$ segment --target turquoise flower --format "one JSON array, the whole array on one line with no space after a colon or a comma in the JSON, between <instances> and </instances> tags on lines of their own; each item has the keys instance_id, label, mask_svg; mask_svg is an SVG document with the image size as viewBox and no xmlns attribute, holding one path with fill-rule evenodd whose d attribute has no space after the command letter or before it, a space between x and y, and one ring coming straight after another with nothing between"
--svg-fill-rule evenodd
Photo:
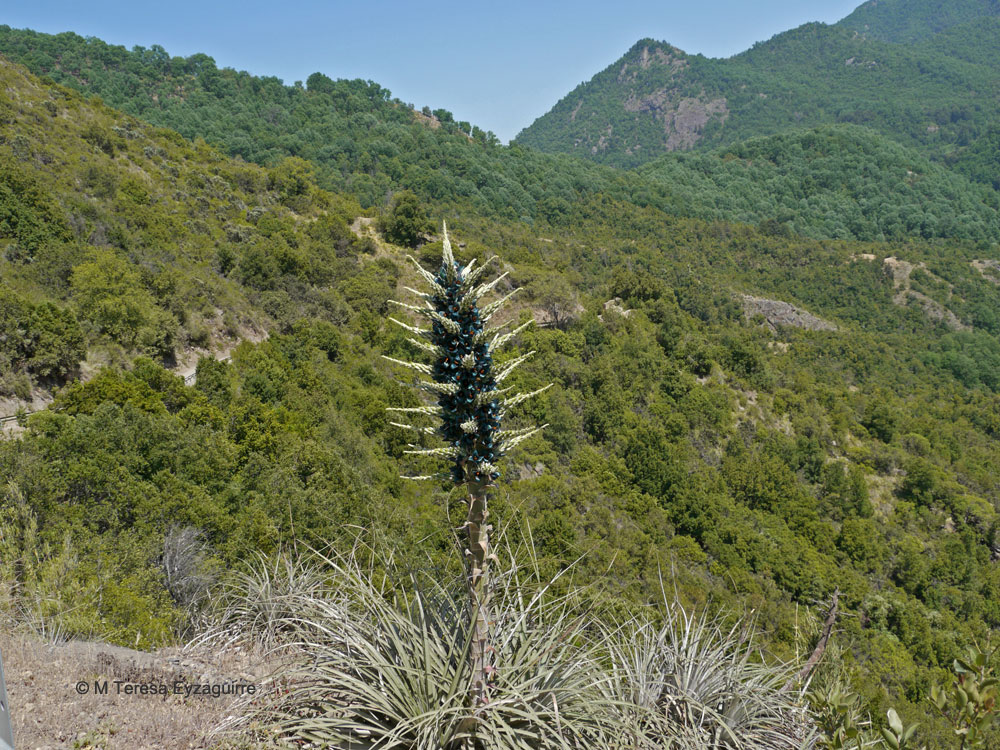
<instances>
[{"instance_id":1,"label":"turquoise flower","mask_svg":"<svg viewBox=\"0 0 1000 750\"><path fill-rule=\"evenodd\" d=\"M510 408L546 390L549 386L527 393L508 395L510 388L502 385L518 366L535 353L529 352L496 368L493 358L500 348L535 321L531 320L506 333L507 324L491 327L489 321L518 290L484 305L483 301L508 274L503 274L489 282L479 283L495 256L477 268L475 259L463 268L455 261L445 225L442 264L435 275L408 256L431 289L428 293L406 288L423 301L423 307L392 301L428 321L430 328L416 327L395 319L391 320L417 336L408 340L432 356L433 363L406 362L386 357L390 361L413 369L429 377L420 387L436 396L436 405L411 408L391 408L389 411L436 416L440 421L436 427L423 427L393 422L395 426L442 437L445 447L411 450L406 453L446 457L452 461L448 475L455 484L491 485L500 477L497 461L516 445L545 427L533 427L517 430L502 430L501 424ZM411 478L426 479L442 476L438 474Z\"/></svg>"}]
</instances>

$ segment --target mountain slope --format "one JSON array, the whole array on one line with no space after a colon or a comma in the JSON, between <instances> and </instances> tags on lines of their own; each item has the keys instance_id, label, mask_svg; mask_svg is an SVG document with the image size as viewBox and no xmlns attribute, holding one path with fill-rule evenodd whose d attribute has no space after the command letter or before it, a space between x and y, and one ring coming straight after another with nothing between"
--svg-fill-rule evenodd
<instances>
[{"instance_id":1,"label":"mountain slope","mask_svg":"<svg viewBox=\"0 0 1000 750\"><path fill-rule=\"evenodd\" d=\"M686 200L679 209L688 215L759 223L768 220L784 223L795 233L816 238L901 239L916 236L961 238L983 240L1000 234L1000 194L988 187L969 184L966 178L868 129L849 124L797 130L745 141L705 153L668 154L639 168L641 174L668 187Z\"/></svg>"},{"instance_id":2,"label":"mountain slope","mask_svg":"<svg viewBox=\"0 0 1000 750\"><path fill-rule=\"evenodd\" d=\"M854 151L868 153L879 168L840 177L857 184L849 191L838 190L800 202L795 181L777 181L765 170L743 170L737 178L741 188L732 193L731 166L722 159L678 160L641 174L611 169L586 160L490 143L485 134L470 139L468 123L454 123L442 109L430 117L415 113L371 81L333 81L320 74L310 76L307 90L231 70L218 70L206 54L174 59L161 49L130 51L71 34L54 36L0 28L0 48L70 86L103 99L158 124L175 128L188 137L200 137L238 157L272 165L288 155L311 160L316 180L328 188L352 193L364 206L381 205L392 191L407 188L438 206L473 206L477 212L527 221L562 221L575 202L597 194L639 205L652 205L674 214L755 222L779 217L809 236L852 238L957 236L1000 240L1000 227L992 194L938 168L926 166L922 155L908 154L870 132L853 145ZM645 47L625 76L672 74L689 65L676 49L659 56ZM698 103L693 98L673 121L678 129L698 118ZM786 41L780 59L800 57L809 40ZM800 150L783 155L784 169L808 169ZM871 191L878 184L879 198L860 204L862 188ZM827 153L825 170L843 171ZM920 176L908 182L901 177L907 170ZM659 120L642 121L657 131ZM835 221L828 215L835 209L843 214ZM686 137L698 135L689 127Z\"/></svg>"},{"instance_id":3,"label":"mountain slope","mask_svg":"<svg viewBox=\"0 0 1000 750\"><path fill-rule=\"evenodd\" d=\"M956 154L953 159L949 160L952 168L955 172L962 174L975 181L992 186L994 190L1000 191L1000 124L995 124L966 148Z\"/></svg>"},{"instance_id":4,"label":"mountain slope","mask_svg":"<svg viewBox=\"0 0 1000 750\"><path fill-rule=\"evenodd\" d=\"M240 158L271 165L287 155L311 160L317 181L328 188L352 193L365 206L381 205L392 191L408 188L435 205L474 207L477 212L524 221L562 221L576 201L599 195L643 206L651 205L677 215L752 221L779 218L809 236L851 238L958 236L1000 240L994 195L887 143L871 132L850 147L873 157L862 173L837 177L853 182L852 190L835 190L799 202L803 185L776 179L764 169L743 170L737 178L741 188L732 193L732 166L724 159L677 159L640 174L613 169L582 159L491 143L485 134L470 138L468 123L454 123L443 109L430 117L415 113L371 81L333 81L319 73L309 77L308 90L230 70L218 70L206 54L174 59L161 49L130 51L72 34L52 36L0 27L0 48L58 80L158 124L175 128L188 137L200 137ZM624 68L624 80L661 77L658 86L668 86L670 77L715 62L685 57L678 51L647 47L638 50L635 64ZM677 146L697 137L699 117L710 118L706 129L729 126L735 116L713 110L712 100L688 98L672 119ZM807 54L811 37L791 35L762 58L772 69ZM809 167L801 149L782 155L785 170L801 170ZM637 112L635 123L650 129L650 137L662 137L662 121ZM824 172L845 170L832 162L841 156L857 158L840 146L825 157ZM745 110L745 131L754 131L767 111ZM880 197L860 204L862 187L870 192L876 184ZM629 108L656 107L656 102L632 100ZM907 170L920 175L909 182L902 178ZM844 213L838 220L828 216L833 209ZM809 81L796 81L797 88L809 89ZM614 134L599 139L614 146Z\"/></svg>"},{"instance_id":5,"label":"mountain slope","mask_svg":"<svg viewBox=\"0 0 1000 750\"><path fill-rule=\"evenodd\" d=\"M243 334L252 335L316 303L315 286L334 284L339 274L354 275L353 260L360 250L347 224L360 210L355 201L320 190L311 177L311 167L301 160L286 160L270 170L228 159L204 143L191 144L173 132L156 128L61 87L44 83L0 57L0 118L4 133L0 151L0 397L14 393L25 400L36 382L52 387L78 374L89 349L95 364L145 354L171 363L189 348L207 349Z\"/></svg>"},{"instance_id":6,"label":"mountain slope","mask_svg":"<svg viewBox=\"0 0 1000 750\"><path fill-rule=\"evenodd\" d=\"M516 137L517 142L547 151L579 154L605 163L628 166L644 163L668 151L712 147L791 128L833 123L860 123L930 155L940 155L973 141L999 113L1000 77L996 61L1000 58L1000 18L987 18L951 28L914 46L871 40L839 25L809 24L781 34L729 59L712 59L684 53L663 42L644 39L612 65L570 93Z\"/></svg>"},{"instance_id":7,"label":"mountain slope","mask_svg":"<svg viewBox=\"0 0 1000 750\"><path fill-rule=\"evenodd\" d=\"M432 166L433 150L479 149L464 136L437 140L423 123L388 128L395 108L344 96L354 114L329 125L344 154L383 140L381 154L417 141L430 149L398 177L391 158L369 163L371 181L425 178L430 208L448 219L461 263L497 252L518 288L511 317L532 313L545 325L524 332L524 348L538 353L509 379L518 391L556 384L531 406L531 418L550 427L511 456L494 507L496 525L516 540L531 532L543 576L572 569L596 606L628 613L660 595L663 570L685 602L756 612L773 654L793 659L818 603L840 588L844 610L841 666L873 709L891 697L909 721L922 711L913 701L963 646L1000 625L996 465L1000 465L1000 293L995 246L960 239L866 243L800 238L778 228L685 218L574 183L588 172L570 159L511 161L507 168L549 165L524 177L550 208L534 222L500 217L473 199L454 200L463 177ZM456 499L439 485L402 482L398 477L428 469L404 452L412 437L389 422L386 405L417 406L417 399L383 356L414 358L406 333L386 324L389 298L402 299L417 276L403 248L343 241L344 222L358 207L315 186L306 160L283 160L270 170L247 164L4 65L0 115L3 119L0 293L44 309L40 322L71 312L88 341L116 349L115 366L58 392L54 408L32 416L20 438L0 441L0 574L5 575L0 608L45 602L45 616L69 633L149 645L182 634L192 614L164 575L161 559L172 534L198 537L207 569L239 570L248 558L298 544L349 550L359 525L386 536L411 570L458 575L452 533ZM154 334L198 321L210 304L271 326L269 341L237 347L230 364L204 359L192 388L137 353L168 354L112 338L129 329L133 299L163 312L139 321ZM879 137L849 128L747 144L731 158L787 186L799 178L785 166L823 164L823 154L882 153ZM209 133L231 122L230 99L191 88ZM924 717L921 741L940 748L947 725ZM5 346L25 331L17 312L0 316ZM908 164L910 151L887 152L886 175ZM646 184L585 164L620 188ZM415 251L426 267L440 259L439 242ZM300 131L281 131L280 117L268 134L296 143ZM38 324L25 339L40 342L49 329Z\"/></svg>"},{"instance_id":8,"label":"mountain slope","mask_svg":"<svg viewBox=\"0 0 1000 750\"><path fill-rule=\"evenodd\" d=\"M200 137L232 156L270 166L289 155L304 158L314 163L317 182L326 189L353 193L364 207L382 206L391 192L407 188L438 202L472 202L480 211L503 217L531 219L581 195L606 194L625 200L642 191L647 201L666 207L668 199L629 176L600 168L590 162L500 146L494 136L439 109L430 116L415 112L374 81L332 80L319 72L308 77L306 88L283 85L278 79L218 68L210 56L171 57L161 48L131 50L69 33L54 36L0 26L0 54L64 85L101 98L106 103L159 126L171 128L188 138Z\"/></svg>"},{"instance_id":9,"label":"mountain slope","mask_svg":"<svg viewBox=\"0 0 1000 750\"><path fill-rule=\"evenodd\" d=\"M927 0L921 3L910 0L868 0L843 19L837 25L864 35L868 38L897 43L911 43L923 40L951 27L991 16L1000 16L1000 0Z\"/></svg>"}]
</instances>

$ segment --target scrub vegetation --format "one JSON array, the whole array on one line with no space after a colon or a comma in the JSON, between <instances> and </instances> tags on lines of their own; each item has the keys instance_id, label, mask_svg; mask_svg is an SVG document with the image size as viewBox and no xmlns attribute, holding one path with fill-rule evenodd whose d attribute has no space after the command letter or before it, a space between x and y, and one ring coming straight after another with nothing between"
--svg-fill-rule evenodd
<instances>
[{"instance_id":1,"label":"scrub vegetation","mask_svg":"<svg viewBox=\"0 0 1000 750\"><path fill-rule=\"evenodd\" d=\"M442 110L420 115L373 82L335 81L316 73L302 87L217 68L206 55L173 59L161 49L127 51L70 34L50 36L0 28L0 117L0 402L11 416L37 398L52 405L28 415L0 443L0 613L37 632L151 649L205 635L271 650L304 643L311 660L291 668L286 699L260 707L246 731L351 747L481 747L490 731L502 747L609 746L625 737L629 747L996 747L996 635L1000 622L1000 269L996 191L975 169L994 152L972 145L945 158L923 143L847 123L772 132L761 125L709 150L654 160L634 172L499 142ZM427 408L396 362L414 361L413 333L391 323L396 301L435 277L444 253L462 268L497 254L498 295L520 289L494 321L523 327L514 343L535 355L502 379L516 393L542 392L521 406L525 425L548 425L494 464L483 433L456 447L490 487L493 612L489 624L498 705L481 702L470 730L468 583L465 474L408 482L428 465L409 451L438 447L387 409ZM200 356L192 383L174 373L177 364ZM329 696L352 690L362 697L348 709ZM963 26L930 37L941 46ZM475 430L496 427L484 412Z\"/></svg>"}]
</instances>

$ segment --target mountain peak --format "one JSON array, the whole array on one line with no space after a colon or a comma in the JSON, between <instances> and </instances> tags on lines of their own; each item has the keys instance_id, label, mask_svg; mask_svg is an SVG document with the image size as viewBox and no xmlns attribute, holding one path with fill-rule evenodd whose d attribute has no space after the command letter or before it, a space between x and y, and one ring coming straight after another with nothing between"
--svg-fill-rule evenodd
<instances>
[{"instance_id":1,"label":"mountain peak","mask_svg":"<svg viewBox=\"0 0 1000 750\"><path fill-rule=\"evenodd\" d=\"M617 61L574 90L517 136L517 142L542 150L572 153L617 166L635 167L670 151L712 148L751 137L778 133L788 129L847 122L877 128L886 136L928 153L960 147L980 137L1000 112L1000 103L989 93L995 90L998 72L995 29L1000 27L1000 0L950 0L945 12L942 0L911 0L905 4L900 0L872 0L839 24L809 23L787 31L726 60L689 54L667 43L647 38L639 40ZM906 36L923 38L916 44L887 43Z\"/></svg>"},{"instance_id":2,"label":"mountain peak","mask_svg":"<svg viewBox=\"0 0 1000 750\"><path fill-rule=\"evenodd\" d=\"M636 43L612 68L621 63L617 77L619 82L635 81L642 71L646 71L652 68L658 68L665 69L670 76L688 65L688 57L685 52L667 43L649 39L643 39Z\"/></svg>"},{"instance_id":3,"label":"mountain peak","mask_svg":"<svg viewBox=\"0 0 1000 750\"><path fill-rule=\"evenodd\" d=\"M664 41L656 40L652 38L643 38L636 42L625 55L623 59L638 57L649 63L661 62L669 64L669 61L675 58L686 58L688 53Z\"/></svg>"},{"instance_id":4,"label":"mountain peak","mask_svg":"<svg viewBox=\"0 0 1000 750\"><path fill-rule=\"evenodd\" d=\"M654 157L660 150L690 149L702 136L702 131L711 123L722 123L728 115L726 98L707 95L703 87L689 84L689 73L692 62L705 59L700 56L692 56L666 42L646 38L638 41L618 60L588 82L578 87L559 102L547 116L561 132L560 139L573 144L572 151L581 152L600 161L615 161L621 158L637 163ZM549 145L533 135L537 123L518 135L517 141L543 150ZM620 113L628 122L621 126L607 117L608 108ZM634 126L640 127L643 133L636 133Z\"/></svg>"}]
</instances>

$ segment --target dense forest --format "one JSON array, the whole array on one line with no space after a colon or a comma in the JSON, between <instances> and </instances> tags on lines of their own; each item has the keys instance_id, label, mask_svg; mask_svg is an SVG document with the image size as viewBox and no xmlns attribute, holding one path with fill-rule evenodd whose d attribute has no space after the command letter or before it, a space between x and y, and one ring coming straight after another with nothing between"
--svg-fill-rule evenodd
<instances>
[{"instance_id":1,"label":"dense forest","mask_svg":"<svg viewBox=\"0 0 1000 750\"><path fill-rule=\"evenodd\" d=\"M754 223L770 220L784 225L797 234L818 238L880 240L912 237L990 240L996 238L1000 193L983 185L970 184L962 176L866 128L842 125L787 131L778 135L748 140L709 152L668 155L643 166L639 172L684 198L676 200L684 214Z\"/></svg>"},{"instance_id":2,"label":"dense forest","mask_svg":"<svg viewBox=\"0 0 1000 750\"><path fill-rule=\"evenodd\" d=\"M162 48L129 50L69 33L54 36L0 27L0 54L64 85L101 97L106 104L190 138L199 137L241 159L271 166L291 155L314 163L317 181L323 188L354 193L364 208L382 204L387 193L405 187L437 202L468 201L480 212L511 218L532 217L539 211L553 210L580 194L610 194L623 199L652 188L628 175L579 161L522 150L507 153L493 134L454 119L445 109L416 114L412 106L392 97L390 91L371 81L332 80L320 72L310 76L304 85L285 86L281 81L217 67L210 56L172 57ZM646 195L643 200L667 203L663 196Z\"/></svg>"},{"instance_id":3,"label":"dense forest","mask_svg":"<svg viewBox=\"0 0 1000 750\"><path fill-rule=\"evenodd\" d=\"M12 409L43 393L54 401L0 443L0 609L33 613L72 635L150 647L186 637L196 625L195 596L164 576L163 549L181 529L194 530L204 544L206 581L218 580L257 552L272 554L295 544L349 548L359 527L390 541L403 568L458 573L449 531L461 501L445 482L414 484L399 477L423 470L385 408L421 403L384 355L405 361L415 356L405 332L388 323L389 302L420 282L407 254L430 269L441 259L440 221L447 220L460 263L497 253L512 291L511 321L537 320L518 340L533 356L510 380L521 391L555 385L526 406L523 421L548 427L507 457L493 512L514 545L530 540L543 578L570 570L591 611L611 616L643 611L661 593L666 570L680 602L732 622L752 611L770 658L792 660L816 643L822 614L836 591L843 614L816 680L819 688L842 681L878 723L893 706L928 747L950 747L953 726L926 710L926 696L971 644L985 644L1000 626L1000 232L997 194L982 167L996 138L979 114L942 123L941 145L897 129L902 145L867 127L817 117L778 133L753 120L714 150L666 155L633 172L511 145L440 110L419 112L371 81L335 81L317 72L302 86L217 68L209 56L171 57L161 48L128 50L70 34L50 36L0 27L0 52L23 65L0 59L0 399ZM840 55L848 32L818 27L791 32L777 61L791 69L798 47L830 33ZM990 65L953 58L926 80L934 87L955 72L950 96ZM192 386L170 370L193 353L203 353ZM747 71L778 48L773 40L742 58ZM895 113L918 93L893 84ZM893 53L908 66L921 64L922 47ZM964 27L957 25L931 39L940 50ZM953 150L963 126L972 147ZM232 347L229 363L208 355ZM989 97L963 103L970 113Z\"/></svg>"},{"instance_id":4,"label":"dense forest","mask_svg":"<svg viewBox=\"0 0 1000 750\"><path fill-rule=\"evenodd\" d=\"M914 3L903 0L869 0L858 7L836 25L856 31L870 38L897 43L910 43L931 37L951 27L967 23L991 16L1000 16L1000 4L995 0L952 0L946 3Z\"/></svg>"}]
</instances>

